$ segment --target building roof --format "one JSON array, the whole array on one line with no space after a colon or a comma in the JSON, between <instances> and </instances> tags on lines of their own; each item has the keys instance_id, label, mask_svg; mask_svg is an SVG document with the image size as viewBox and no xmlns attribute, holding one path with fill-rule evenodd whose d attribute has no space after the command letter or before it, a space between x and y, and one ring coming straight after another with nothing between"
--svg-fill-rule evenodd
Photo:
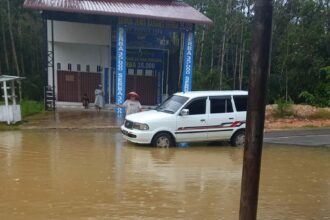
<instances>
[{"instance_id":1,"label":"building roof","mask_svg":"<svg viewBox=\"0 0 330 220\"><path fill-rule=\"evenodd\" d=\"M95 14L111 16L128 17L143 18L161 20L176 21L199 24L212 24L212 22L209 18L181 0L25 0L24 7L33 9L54 11L69 12L91 14Z\"/></svg>"},{"instance_id":2,"label":"building roof","mask_svg":"<svg viewBox=\"0 0 330 220\"><path fill-rule=\"evenodd\" d=\"M0 75L0 82L8 81L19 80L24 79L24 77L13 76L7 75Z\"/></svg>"},{"instance_id":3,"label":"building roof","mask_svg":"<svg viewBox=\"0 0 330 220\"><path fill-rule=\"evenodd\" d=\"M248 95L248 93L247 91L239 90L223 90L221 91L198 91L184 92L186 93L181 92L174 94L177 95L184 96L190 98L202 97L213 96L222 96L239 95Z\"/></svg>"}]
</instances>

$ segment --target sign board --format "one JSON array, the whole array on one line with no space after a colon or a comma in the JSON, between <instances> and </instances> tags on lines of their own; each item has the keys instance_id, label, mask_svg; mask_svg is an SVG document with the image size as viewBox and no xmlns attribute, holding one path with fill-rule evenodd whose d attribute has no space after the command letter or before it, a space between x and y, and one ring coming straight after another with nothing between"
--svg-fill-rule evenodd
<instances>
[{"instance_id":1,"label":"sign board","mask_svg":"<svg viewBox=\"0 0 330 220\"><path fill-rule=\"evenodd\" d=\"M188 31L186 30L192 31L193 29L193 24L189 23L180 22L172 21L154 20L138 18L120 17L118 22L120 25L124 25L127 27L141 27L139 28L147 27L151 28L154 30L161 31L165 30L180 31Z\"/></svg>"},{"instance_id":2,"label":"sign board","mask_svg":"<svg viewBox=\"0 0 330 220\"><path fill-rule=\"evenodd\" d=\"M194 37L195 37L193 32L185 32L184 35L184 62L183 71L182 78L183 76L182 85L182 92L187 92L192 90L192 79L193 71L194 51Z\"/></svg>"},{"instance_id":3,"label":"sign board","mask_svg":"<svg viewBox=\"0 0 330 220\"><path fill-rule=\"evenodd\" d=\"M123 104L125 100L126 86L126 32L124 28L122 27L118 27L117 31L117 35L116 56L116 104ZM125 111L121 108L117 108L117 113L122 113Z\"/></svg>"}]
</instances>

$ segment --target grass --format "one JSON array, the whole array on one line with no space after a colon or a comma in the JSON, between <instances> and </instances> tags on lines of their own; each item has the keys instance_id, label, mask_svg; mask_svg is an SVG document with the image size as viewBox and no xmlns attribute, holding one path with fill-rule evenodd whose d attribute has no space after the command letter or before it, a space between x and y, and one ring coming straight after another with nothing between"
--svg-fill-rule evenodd
<instances>
[{"instance_id":1,"label":"grass","mask_svg":"<svg viewBox=\"0 0 330 220\"><path fill-rule=\"evenodd\" d=\"M317 128L319 127L311 124L307 124L309 125L304 125L303 128Z\"/></svg>"},{"instance_id":2,"label":"grass","mask_svg":"<svg viewBox=\"0 0 330 220\"><path fill-rule=\"evenodd\" d=\"M291 100L287 101L285 99L281 98L277 100L276 101L277 107L273 115L276 118L285 118L294 116L292 109L292 106L293 102Z\"/></svg>"},{"instance_id":3,"label":"grass","mask_svg":"<svg viewBox=\"0 0 330 220\"><path fill-rule=\"evenodd\" d=\"M22 118L23 117L27 116L32 115L43 112L44 110L44 106L43 102L34 101L30 100L24 100L20 102L21 110L22 114ZM0 101L0 105L4 105L5 103L2 101Z\"/></svg>"},{"instance_id":4,"label":"grass","mask_svg":"<svg viewBox=\"0 0 330 220\"><path fill-rule=\"evenodd\" d=\"M330 111L327 111L323 109L318 110L316 113L315 113L308 118L310 119L330 119Z\"/></svg>"},{"instance_id":5,"label":"grass","mask_svg":"<svg viewBox=\"0 0 330 220\"><path fill-rule=\"evenodd\" d=\"M32 115L43 112L44 110L44 106L42 102L28 100L24 100L20 103L21 107L22 117L23 117L27 116Z\"/></svg>"},{"instance_id":6,"label":"grass","mask_svg":"<svg viewBox=\"0 0 330 220\"><path fill-rule=\"evenodd\" d=\"M0 123L0 131L10 131L19 130L19 127L20 123L17 123L13 125L7 125L7 123Z\"/></svg>"}]
</instances>

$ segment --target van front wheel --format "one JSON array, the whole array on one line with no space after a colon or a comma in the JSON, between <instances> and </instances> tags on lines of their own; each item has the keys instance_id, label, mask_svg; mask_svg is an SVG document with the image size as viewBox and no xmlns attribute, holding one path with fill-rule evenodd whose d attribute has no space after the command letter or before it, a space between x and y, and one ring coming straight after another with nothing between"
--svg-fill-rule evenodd
<instances>
[{"instance_id":1,"label":"van front wheel","mask_svg":"<svg viewBox=\"0 0 330 220\"><path fill-rule=\"evenodd\" d=\"M157 134L156 134L152 141L152 145L155 147L165 148L172 147L174 144L173 138L172 137L169 133L165 132L161 132Z\"/></svg>"},{"instance_id":2,"label":"van front wheel","mask_svg":"<svg viewBox=\"0 0 330 220\"><path fill-rule=\"evenodd\" d=\"M244 146L245 142L245 131L243 130L239 130L241 131L237 131L232 137L230 141L230 143L232 146L239 147Z\"/></svg>"}]
</instances>

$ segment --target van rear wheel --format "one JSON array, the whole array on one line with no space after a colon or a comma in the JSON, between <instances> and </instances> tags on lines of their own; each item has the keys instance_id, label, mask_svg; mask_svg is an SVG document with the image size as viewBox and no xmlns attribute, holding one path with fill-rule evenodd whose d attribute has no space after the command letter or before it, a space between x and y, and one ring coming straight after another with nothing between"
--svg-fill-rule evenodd
<instances>
[{"instance_id":1,"label":"van rear wheel","mask_svg":"<svg viewBox=\"0 0 330 220\"><path fill-rule=\"evenodd\" d=\"M243 130L239 130L241 131L237 131L232 137L230 141L230 144L235 147L239 147L244 146L245 142L245 131Z\"/></svg>"},{"instance_id":2,"label":"van rear wheel","mask_svg":"<svg viewBox=\"0 0 330 220\"><path fill-rule=\"evenodd\" d=\"M157 134L156 134L154 138L153 139L152 144L154 147L165 148L172 147L174 144L174 142L172 137L169 133L165 132L161 132Z\"/></svg>"}]
</instances>

